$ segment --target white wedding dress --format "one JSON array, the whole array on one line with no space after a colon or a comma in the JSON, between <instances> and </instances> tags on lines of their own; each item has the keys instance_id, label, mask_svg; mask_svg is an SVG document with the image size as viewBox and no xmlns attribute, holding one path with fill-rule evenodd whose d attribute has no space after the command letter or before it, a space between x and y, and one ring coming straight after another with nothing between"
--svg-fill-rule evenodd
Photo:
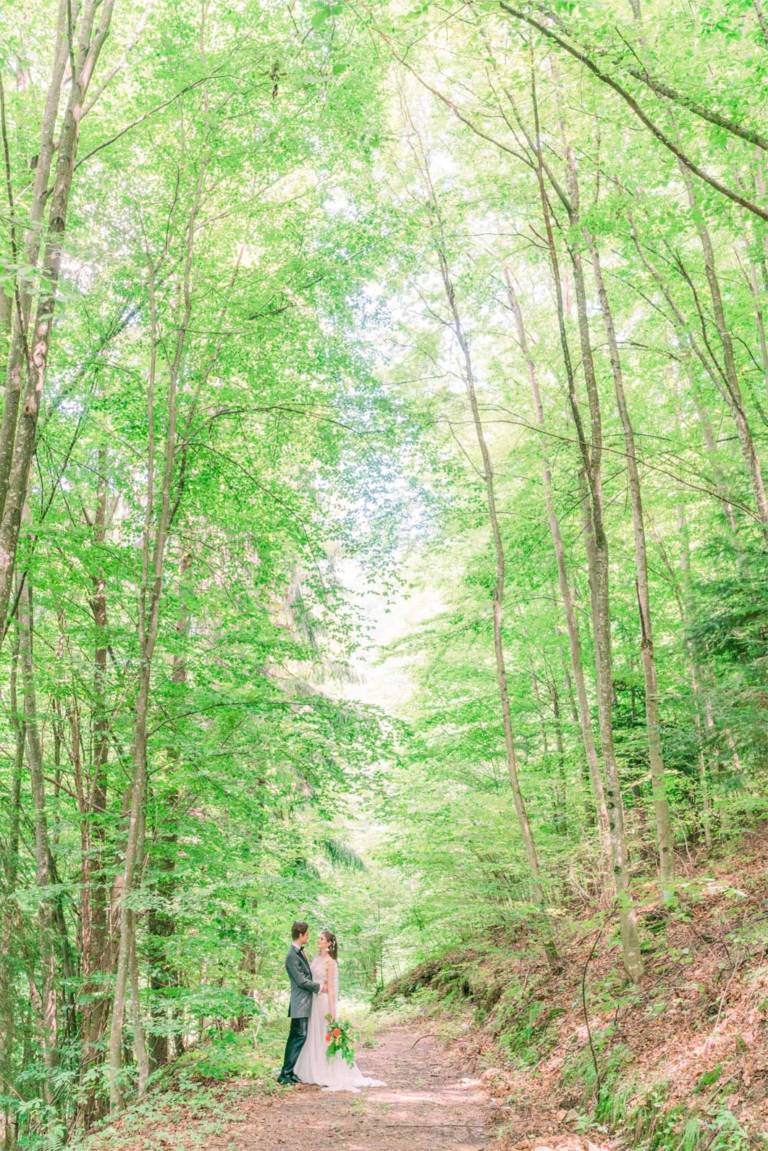
<instances>
[{"instance_id":1,"label":"white wedding dress","mask_svg":"<svg viewBox=\"0 0 768 1151\"><path fill-rule=\"evenodd\" d=\"M326 1053L327 1045L325 1040L328 1024L326 1016L336 1019L338 996L338 964L329 956L317 955L311 964L313 979L321 985L328 984L328 993L321 992L313 996L312 1009L309 1021L307 1038L295 1066L295 1073L302 1082L320 1085L330 1091L356 1091L363 1087L384 1086L382 1082L365 1077L355 1063L351 1068L338 1054L329 1059Z\"/></svg>"}]
</instances>

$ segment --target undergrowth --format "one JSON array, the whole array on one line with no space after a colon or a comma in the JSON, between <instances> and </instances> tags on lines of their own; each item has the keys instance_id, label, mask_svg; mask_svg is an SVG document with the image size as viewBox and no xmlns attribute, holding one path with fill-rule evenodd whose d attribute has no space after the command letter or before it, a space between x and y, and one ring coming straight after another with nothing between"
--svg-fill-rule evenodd
<instances>
[{"instance_id":1,"label":"undergrowth","mask_svg":"<svg viewBox=\"0 0 768 1151\"><path fill-rule=\"evenodd\" d=\"M729 992L754 985L756 997L765 983L768 925L760 872L750 882L741 859L738 865L739 885L718 876L718 865L711 863L706 872L680 882L674 905L648 909L644 924L644 956L647 974L640 986L629 986L616 959L615 940L606 933L597 959L584 971L589 942L600 925L591 921L572 925L568 964L562 977L552 977L535 951L521 949L519 937L466 946L419 965L389 987L380 999L438 1012L460 1008L479 1065L499 1073L498 1091L501 1104L511 1108L549 1059L547 1074L552 1117L585 1134L610 1135L629 1151L768 1151L768 1133L744 1105L739 1058L748 1048L735 1023L729 1025L734 1034L725 1063L708 1064L703 1056L698 1080L690 1085L691 1063L685 1063L687 1079L664 1079L664 1019L676 1006L682 1045L723 1025ZM768 1033L768 996L758 1003ZM679 993L683 991L689 1014L681 1018ZM646 1057L660 1043L658 1067ZM635 1049L646 1056L636 1067Z\"/></svg>"},{"instance_id":2,"label":"undergrowth","mask_svg":"<svg viewBox=\"0 0 768 1151\"><path fill-rule=\"evenodd\" d=\"M204 1040L150 1078L149 1089L144 1099L134 1104L113 1121L108 1119L93 1129L88 1136L68 1145L74 1151L153 1151L162 1146L171 1146L176 1151L194 1151L204 1147L241 1113L243 1096L271 1096L283 1090L276 1084L276 1075L282 1061L288 1026L287 1017L256 1021L242 1032L212 1030ZM348 1011L359 1045L363 1048L372 1041L373 1026L369 1013L361 1009Z\"/></svg>"},{"instance_id":3,"label":"undergrowth","mask_svg":"<svg viewBox=\"0 0 768 1151\"><path fill-rule=\"evenodd\" d=\"M129 1108L114 1122L108 1121L94 1129L86 1138L71 1145L75 1151L89 1151L98 1145L99 1151L119 1151L144 1145L143 1140L150 1138L147 1148L168 1145L192 1150L219 1132L236 1111L245 1080L250 1091L268 1094L276 1092L275 1069L280 1064L285 1037L285 1028L277 1020L257 1025L240 1033L231 1032L213 1033L203 1042L151 1077L147 1096ZM194 1130L184 1131L184 1124L195 1120Z\"/></svg>"}]
</instances>

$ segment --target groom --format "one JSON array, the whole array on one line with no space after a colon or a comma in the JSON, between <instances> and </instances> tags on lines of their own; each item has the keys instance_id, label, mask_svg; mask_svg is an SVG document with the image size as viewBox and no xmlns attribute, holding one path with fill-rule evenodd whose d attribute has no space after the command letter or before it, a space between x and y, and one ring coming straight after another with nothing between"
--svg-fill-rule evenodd
<instances>
[{"instance_id":1,"label":"groom","mask_svg":"<svg viewBox=\"0 0 768 1151\"><path fill-rule=\"evenodd\" d=\"M289 977L291 991L290 996L289 1015L291 1019L289 1034L285 1050L283 1066L277 1080L279 1084L292 1085L301 1082L294 1072L294 1067L307 1038L308 1021L312 1007L312 995L321 992L321 985L313 981L310 965L304 954L303 949L308 940L309 930L306 922L296 920L292 927L292 943L285 961L285 967Z\"/></svg>"}]
</instances>

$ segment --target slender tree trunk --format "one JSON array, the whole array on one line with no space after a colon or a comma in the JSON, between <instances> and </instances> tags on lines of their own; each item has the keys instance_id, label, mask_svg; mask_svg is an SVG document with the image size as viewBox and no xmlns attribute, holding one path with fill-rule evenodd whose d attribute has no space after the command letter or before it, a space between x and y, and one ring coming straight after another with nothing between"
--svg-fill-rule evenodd
<instances>
[{"instance_id":1,"label":"slender tree trunk","mask_svg":"<svg viewBox=\"0 0 768 1151\"><path fill-rule=\"evenodd\" d=\"M594 739L583 664L582 647L560 525L555 506L550 460L544 437L545 422L536 366L531 354L521 310L509 271L504 269L508 300L515 324L517 339L526 363L537 427L541 430L542 475L549 528L557 565L559 590L565 617L578 712L578 716L598 823L598 830L604 858L610 858L610 835L602 774Z\"/></svg>"},{"instance_id":2,"label":"slender tree trunk","mask_svg":"<svg viewBox=\"0 0 768 1151\"><path fill-rule=\"evenodd\" d=\"M733 546L738 547L739 535L737 522L732 502L728 499L726 482L720 464L715 436L709 414L702 400L690 365L688 365L690 393L706 449L719 502L730 533Z\"/></svg>"},{"instance_id":3,"label":"slender tree trunk","mask_svg":"<svg viewBox=\"0 0 768 1151\"><path fill-rule=\"evenodd\" d=\"M567 812L565 807L567 788L566 784L564 752L562 740L562 728L559 722L559 712L555 715L552 705L551 683L545 672L543 678L546 682L546 689L549 700L545 699L540 688L540 677L535 670L531 668L531 685L538 717L542 751L542 760L552 785L552 795L553 825L558 835L565 835L567 831ZM550 749L549 728L550 723L556 728L555 737L556 752L554 760ZM553 761L557 767L557 774L552 773Z\"/></svg>"},{"instance_id":4,"label":"slender tree trunk","mask_svg":"<svg viewBox=\"0 0 768 1151\"><path fill-rule=\"evenodd\" d=\"M580 255L574 247L570 248L573 271L583 369L587 388L591 422L591 439L587 440L576 389L576 381L567 333L558 253L553 230L552 213L546 189L534 77L532 72L532 91L535 120L536 175L556 300L558 327L566 377L568 400L582 462L582 472L585 491L583 506L593 628L598 714L611 845L611 860L618 907L624 964L630 979L637 980L643 972L636 915L630 892L622 797L614 745L612 716L613 682L609 595L608 541L605 533L602 485L602 424L590 339L583 271ZM573 159L568 148L570 201L569 208L570 223L576 232L580 232L577 183L574 179Z\"/></svg>"},{"instance_id":5,"label":"slender tree trunk","mask_svg":"<svg viewBox=\"0 0 768 1151\"><path fill-rule=\"evenodd\" d=\"M59 0L52 71L46 94L39 139L35 175L23 252L24 273L17 273L14 287L11 328L2 423L0 427L0 517L3 511L10 475L17 424L24 366L29 356L29 325L35 279L34 272L38 264L43 232L44 213L49 191L49 182L55 147L55 132L61 98L62 83L69 50L69 25L71 17L71 0Z\"/></svg>"},{"instance_id":6,"label":"slender tree trunk","mask_svg":"<svg viewBox=\"0 0 768 1151\"><path fill-rule=\"evenodd\" d=\"M632 514L636 572L635 577L641 636L641 655L644 677L646 725L662 895L666 900L671 896L674 880L674 845L661 740L657 676L653 637L645 526L640 476L635 449L635 437L626 399L623 372L613 318L605 285L597 246L593 242L592 255L595 281L606 334L617 406L623 432Z\"/></svg>"},{"instance_id":7,"label":"slender tree trunk","mask_svg":"<svg viewBox=\"0 0 768 1151\"><path fill-rule=\"evenodd\" d=\"M41 145L45 175L37 175L27 245L36 258L29 262L36 267L44 205L49 202L47 237L40 267L40 292L34 320L29 302L17 297L17 312L6 385L6 408L0 433L0 642L7 631L7 616L14 579L16 551L44 389L61 267L63 239L66 227L84 100L102 49L108 35L115 0L83 0L82 7L63 0L59 9L59 23L52 78L45 107ZM57 143L57 161L52 190L48 185L63 70L68 57L71 64L70 89ZM18 413L24 374L23 405ZM70 55L70 35L74 36Z\"/></svg>"},{"instance_id":8,"label":"slender tree trunk","mask_svg":"<svg viewBox=\"0 0 768 1151\"><path fill-rule=\"evenodd\" d=\"M109 1015L109 1000L103 984L105 975L110 969L105 820L108 796L109 728L107 704L108 619L106 586L103 574L94 575L90 606L94 625L93 698L91 744L91 775L85 782L81 815L82 852L81 953L83 987L80 1121L87 1131L101 1115L103 1109L97 1088L89 1074L101 1059L101 1046ZM99 448L96 506L91 525L93 542L98 549L105 544L107 533L107 451L105 447Z\"/></svg>"},{"instance_id":9,"label":"slender tree trunk","mask_svg":"<svg viewBox=\"0 0 768 1151\"><path fill-rule=\"evenodd\" d=\"M143 813L146 783L147 759L147 724L149 693L149 673L142 667L136 710L133 753L134 770L131 788L131 804L119 909L119 930L115 987L113 999L109 1051L110 1104L113 1109L119 1108L123 1101L123 1085L121 1079L123 1055L123 1027L126 1005L131 943L131 911L127 904L134 887L134 879L143 847Z\"/></svg>"},{"instance_id":10,"label":"slender tree trunk","mask_svg":"<svg viewBox=\"0 0 768 1151\"><path fill-rule=\"evenodd\" d=\"M186 227L185 258L179 291L179 318L173 359L168 368L167 413L162 473L159 484L159 508L155 516L156 463L156 412L157 356L160 333L155 288L155 269L150 267L149 280L151 326L147 403L148 443L148 473L142 548L142 581L138 610L140 667L133 740L133 774L130 791L130 814L119 905L119 940L109 1048L110 1105L114 1110L122 1104L122 1037L130 957L129 902L142 849L147 773L148 723L152 666L158 633L168 537L173 517L181 497L180 478L174 483L178 449L177 416L178 391L192 308L192 271L197 219L201 204L205 175L205 164L201 164L191 211Z\"/></svg>"},{"instance_id":11,"label":"slender tree trunk","mask_svg":"<svg viewBox=\"0 0 768 1151\"><path fill-rule=\"evenodd\" d=\"M545 948L550 966L556 971L560 965L551 925L546 912L546 901L537 851L519 779L519 768L510 708L507 671L503 640L503 605L506 575L506 561L498 518L493 467L478 404L468 342L463 329L456 304L454 291L445 260L441 258L445 284L454 321L454 330L464 358L465 380L475 431L483 462L483 473L488 511L496 557L496 580L493 599L493 630L497 677L502 716L508 770L515 808L522 836L531 879L534 900L540 908L545 921Z\"/></svg>"},{"instance_id":12,"label":"slender tree trunk","mask_svg":"<svg viewBox=\"0 0 768 1151\"><path fill-rule=\"evenodd\" d=\"M17 682L19 651L17 641L12 654L10 677L10 698L11 722L16 738L15 752L12 765L8 803L8 840L3 856L3 889L2 918L0 930L0 1055L0 1089L5 1100L3 1108L3 1151L12 1151L16 1144L15 1127L9 1104L14 1088L14 1054L16 1039L16 1003L15 982L17 958L17 934L22 928L16 897L19 863L22 778L26 737L24 720L19 713L17 697Z\"/></svg>"},{"instance_id":13,"label":"slender tree trunk","mask_svg":"<svg viewBox=\"0 0 768 1151\"><path fill-rule=\"evenodd\" d=\"M468 338L462 322L448 261L444 227L439 205L425 156L421 151L419 158L428 192L440 273L451 318L451 327L460 352L465 385L476 437L482 460L482 474L495 557L496 574L493 598L493 632L497 682L501 709L507 767L513 799L529 871L533 900L540 909L544 930L544 946L547 959L553 971L559 970L560 962L549 917L538 855L520 782L518 758L510 707L506 661L503 639L503 611L506 571L505 553L498 517L494 472L478 403L473 365Z\"/></svg>"},{"instance_id":14,"label":"slender tree trunk","mask_svg":"<svg viewBox=\"0 0 768 1151\"><path fill-rule=\"evenodd\" d=\"M145 1039L141 1008L139 969L137 947L136 916L134 912L129 912L129 971L131 998L131 1017L133 1033L134 1052L138 1071L137 1096L141 1100L146 1093L150 1070L149 1058Z\"/></svg>"},{"instance_id":15,"label":"slender tree trunk","mask_svg":"<svg viewBox=\"0 0 768 1151\"><path fill-rule=\"evenodd\" d=\"M595 826L597 822L597 815L594 805L594 795L589 768L585 754L581 754L580 763L583 797L583 820L585 826ZM563 677L568 708L575 729L580 731L580 716L572 676L571 661L563 648L561 654ZM604 855L600 861L601 874L612 889L612 877L610 871L610 833L607 826L607 808L605 813L607 837L604 842ZM583 740L581 745L583 753Z\"/></svg>"},{"instance_id":16,"label":"slender tree trunk","mask_svg":"<svg viewBox=\"0 0 768 1151\"><path fill-rule=\"evenodd\" d=\"M159 1002L153 1007L153 1015L158 1027L150 1036L150 1063L153 1070L167 1063L170 1057L168 1036L165 1029L168 1020L169 1006L162 1000L169 990L178 984L179 976L168 955L168 944L175 932L175 919L168 909L176 887L175 870L177 835L175 811L178 795L174 789L169 797L164 829L158 835L158 840L154 853L159 874L156 883L156 895L163 905L152 904L149 912L147 948L149 952L151 973L150 983L153 995ZM184 655L178 652L174 655L171 681L181 693L187 685L187 662ZM187 609L182 609L176 622L176 634L179 642L184 642L189 634L190 618ZM184 583L191 561L189 553L183 552L179 570L180 589L184 591ZM179 760L178 747L172 746L166 751L173 770L177 768Z\"/></svg>"},{"instance_id":17,"label":"slender tree trunk","mask_svg":"<svg viewBox=\"0 0 768 1151\"><path fill-rule=\"evenodd\" d=\"M760 351L760 357L763 376L763 383L767 394L768 392L768 339L766 335L765 319L763 308L763 300L764 286L761 288L758 278L758 270L753 262L747 257L746 279L753 301L755 321Z\"/></svg>"},{"instance_id":18,"label":"slender tree trunk","mask_svg":"<svg viewBox=\"0 0 768 1151\"><path fill-rule=\"evenodd\" d=\"M558 800L556 808L558 830L561 835L568 836L568 787L565 751L561 713L560 698L554 678L548 680L552 711L558 771Z\"/></svg>"},{"instance_id":19,"label":"slender tree trunk","mask_svg":"<svg viewBox=\"0 0 768 1151\"><path fill-rule=\"evenodd\" d=\"M702 832L708 855L712 849L712 803L706 749L708 740L714 733L714 722L711 701L704 685L704 675L700 667L695 644L692 639L688 641L691 683L695 706L700 746L698 760ZM685 508L680 506L681 565L683 595L677 593L681 620L684 628L688 632L688 612L685 600L690 596L691 585L689 537Z\"/></svg>"},{"instance_id":20,"label":"slender tree trunk","mask_svg":"<svg viewBox=\"0 0 768 1151\"><path fill-rule=\"evenodd\" d=\"M132 756L134 765L130 791L130 810L124 866L120 886L117 964L109 1047L110 1106L114 1109L120 1108L124 1099L121 1073L123 1054L123 1030L130 957L132 917L128 902L132 893L138 862L143 849L143 822L147 769L147 732L152 660L159 621L159 596L161 588L165 551L164 533L160 548L160 524L155 537L155 570L150 591L150 552L152 544L152 525L155 496L155 398L157 359L157 345L156 310L153 301L149 379L147 399L148 427L148 476L143 539L143 569L139 608L139 642L140 664L138 691L135 713ZM169 427L166 451L173 454L176 445L170 441L171 431ZM149 598L149 619L146 611Z\"/></svg>"},{"instance_id":21,"label":"slender tree trunk","mask_svg":"<svg viewBox=\"0 0 768 1151\"><path fill-rule=\"evenodd\" d=\"M732 336L727 325L711 237L697 204L695 190L688 170L682 164L680 168L686 188L692 214L702 249L705 270L715 322L722 350L725 393L736 427L746 468L751 479L755 502L765 541L768 542L768 495L765 488L761 465L756 449L744 403L736 363Z\"/></svg>"},{"instance_id":22,"label":"slender tree trunk","mask_svg":"<svg viewBox=\"0 0 768 1151\"><path fill-rule=\"evenodd\" d=\"M768 15L765 10L763 0L753 0L753 4L765 44L768 46Z\"/></svg>"},{"instance_id":23,"label":"slender tree trunk","mask_svg":"<svg viewBox=\"0 0 768 1151\"><path fill-rule=\"evenodd\" d=\"M695 644L689 635L689 615L687 601L690 590L690 560L688 542L688 528L685 509L681 504L678 517L681 548L679 563L675 564L670 558L662 541L657 541L678 611L680 621L685 637L685 646L692 697L695 724L698 738L698 755L700 818L701 828L707 852L712 850L712 808L706 752L707 742L711 743L714 735L714 724L711 702L705 687L706 674L700 662Z\"/></svg>"},{"instance_id":24,"label":"slender tree trunk","mask_svg":"<svg viewBox=\"0 0 768 1151\"><path fill-rule=\"evenodd\" d=\"M706 744L714 737L715 729L711 700L705 684L706 674L700 663L698 650L693 640L689 639L687 644L689 651L689 662L692 692L694 699L700 746L698 760L701 816L702 833L708 855L712 849L712 802L706 751ZM691 593L691 577L689 533L685 508L681 505L679 513L681 548L680 565L682 592L677 585L677 580L673 574L673 585L679 608L681 621L685 632L689 632L689 612L687 603Z\"/></svg>"},{"instance_id":25,"label":"slender tree trunk","mask_svg":"<svg viewBox=\"0 0 768 1151\"><path fill-rule=\"evenodd\" d=\"M672 324L681 346L690 349L691 354L699 363L719 394L723 396L732 412L732 408L724 388L722 371L719 365L713 362L713 357L703 348L677 304L667 283L645 251L639 239L636 227L632 221L632 237L640 260L661 292L670 310ZM685 363L692 396L704 437L715 483L715 493L720 501L734 542L738 542L738 527L732 500L729 496L718 458L716 443L709 415L700 395L692 365L686 356Z\"/></svg>"},{"instance_id":26,"label":"slender tree trunk","mask_svg":"<svg viewBox=\"0 0 768 1151\"><path fill-rule=\"evenodd\" d=\"M33 618L31 577L27 574L21 592L19 614L20 653L24 700L24 719L33 811L36 880L39 891L38 925L42 978L40 1029L43 1059L47 1072L44 1084L44 1094L49 1107L53 1108L55 1100L52 1076L57 1064L58 1050L58 1027L54 908L52 892L51 860L46 809L42 747L38 722L33 659Z\"/></svg>"},{"instance_id":27,"label":"slender tree trunk","mask_svg":"<svg viewBox=\"0 0 768 1151\"><path fill-rule=\"evenodd\" d=\"M150 966L150 984L153 995L153 1013L154 1026L149 1037L150 1064L153 1070L169 1062L169 1038L166 1030L170 1008L166 998L169 991L178 984L178 975L170 961L167 952L168 944L175 932L174 920L166 905L171 901L175 887L174 847L177 839L175 829L163 831L160 843L153 855L157 855L155 866L160 873L155 882L155 900L149 911L147 944ZM164 906L156 906L156 900L161 900Z\"/></svg>"}]
</instances>

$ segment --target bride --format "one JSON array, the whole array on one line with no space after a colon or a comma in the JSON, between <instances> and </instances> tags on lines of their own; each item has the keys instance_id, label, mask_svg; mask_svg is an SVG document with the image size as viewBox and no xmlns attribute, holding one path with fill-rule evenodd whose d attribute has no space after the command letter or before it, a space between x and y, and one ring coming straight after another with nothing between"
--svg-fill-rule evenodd
<instances>
[{"instance_id":1,"label":"bride","mask_svg":"<svg viewBox=\"0 0 768 1151\"><path fill-rule=\"evenodd\" d=\"M323 930L318 937L318 954L311 963L313 979L328 990L314 996L308 1029L307 1039L295 1066L295 1073L302 1082L317 1084L331 1090L348 1090L355 1091L362 1087L383 1086L379 1081L365 1077L355 1063L351 1068L338 1053L329 1059L326 1052L327 1015L336 1020L338 996L338 949L336 937L331 931Z\"/></svg>"}]
</instances>

